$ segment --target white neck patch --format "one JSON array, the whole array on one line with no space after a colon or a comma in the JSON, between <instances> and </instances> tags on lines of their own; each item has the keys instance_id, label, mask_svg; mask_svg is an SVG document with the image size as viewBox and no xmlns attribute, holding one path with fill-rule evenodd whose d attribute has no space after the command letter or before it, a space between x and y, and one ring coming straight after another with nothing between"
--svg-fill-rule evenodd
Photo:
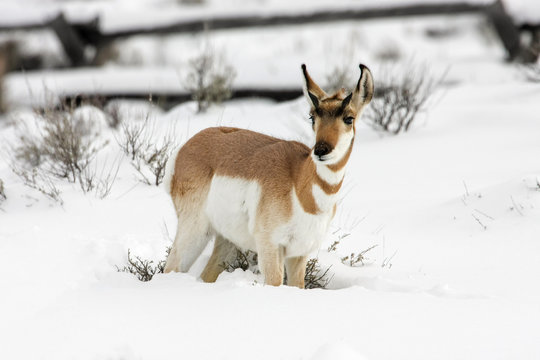
<instances>
[{"instance_id":1,"label":"white neck patch","mask_svg":"<svg viewBox=\"0 0 540 360\"><path fill-rule=\"evenodd\" d=\"M324 181L331 185L337 185L343 180L345 173L345 167L337 171L330 170L324 163L317 161L316 163L315 161L317 175Z\"/></svg>"}]
</instances>

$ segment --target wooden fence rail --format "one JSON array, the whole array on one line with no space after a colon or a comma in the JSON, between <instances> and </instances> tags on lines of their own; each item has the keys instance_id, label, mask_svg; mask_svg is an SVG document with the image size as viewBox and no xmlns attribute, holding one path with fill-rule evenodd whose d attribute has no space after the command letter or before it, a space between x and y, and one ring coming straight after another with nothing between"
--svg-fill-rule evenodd
<instances>
[{"instance_id":1,"label":"wooden fence rail","mask_svg":"<svg viewBox=\"0 0 540 360\"><path fill-rule=\"evenodd\" d=\"M501 1L498 0L491 4L471 4L466 2L454 3L441 3L380 7L374 8L358 8L334 10L315 10L309 13L298 13L282 14L223 16L217 15L194 19L180 20L172 24L134 28L127 30L104 32L100 30L99 17L84 23L69 23L62 14L48 21L34 24L27 24L10 27L0 27L0 31L11 29L23 29L51 28L56 34L73 66L91 65L93 60L84 56L86 47L91 46L97 49L96 54L108 44L115 40L136 35L159 35L202 31L206 29L214 30L253 27L292 25L349 20L366 20L373 19L412 16L445 15L474 13L486 16L492 23L508 55L508 60L528 63L536 61L538 55L522 44L520 38L520 31L535 31L540 29L540 25L526 24L521 27L514 25L510 16L506 12Z\"/></svg>"},{"instance_id":2,"label":"wooden fence rail","mask_svg":"<svg viewBox=\"0 0 540 360\"><path fill-rule=\"evenodd\" d=\"M530 31L533 35L540 42L540 24L523 24L517 27L505 10L501 1L497 0L493 3L485 5L472 4L464 2L458 3L440 3L372 8L361 8L326 11L318 10L308 13L253 15L244 15L223 17L219 15L196 19L182 20L175 23L161 26L133 28L126 30L110 32L100 31L99 17L83 23L71 23L61 14L38 23L4 27L0 26L0 31L15 30L32 30L49 27L57 36L73 66L91 66L94 62L86 56L86 47L94 47L96 56L109 44L115 40L137 35L160 35L201 31L207 29L214 30L238 28L305 24L349 20L362 20L410 16L466 14L478 14L487 18L493 25L506 51L508 60L526 63L536 62L538 54L532 47L526 46L521 42L520 31ZM260 97L273 99L279 101L293 99L301 95L300 89L282 89L247 88L233 90L233 98L252 97ZM190 96L186 93L152 94L158 103L166 107L188 100ZM77 98L97 96L107 100L118 98L134 98L141 99L148 98L148 94L84 94L84 96L71 96Z\"/></svg>"}]
</instances>

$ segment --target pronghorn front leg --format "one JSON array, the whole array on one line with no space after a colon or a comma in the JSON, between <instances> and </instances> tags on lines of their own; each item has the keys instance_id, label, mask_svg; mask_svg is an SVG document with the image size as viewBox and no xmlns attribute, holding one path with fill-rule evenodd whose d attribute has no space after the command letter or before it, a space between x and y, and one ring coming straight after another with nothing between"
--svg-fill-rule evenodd
<instances>
[{"instance_id":1,"label":"pronghorn front leg","mask_svg":"<svg viewBox=\"0 0 540 360\"><path fill-rule=\"evenodd\" d=\"M306 269L306 265L308 260L308 256L301 256L299 257L293 257L285 259L285 265L287 276L287 285L291 286L295 286L304 289L304 282Z\"/></svg>"},{"instance_id":2,"label":"pronghorn front leg","mask_svg":"<svg viewBox=\"0 0 540 360\"><path fill-rule=\"evenodd\" d=\"M275 245L270 242L270 240L259 241L257 245L258 260L259 268L265 278L265 284L275 286L279 286L283 284L283 269L284 263L283 248Z\"/></svg>"}]
</instances>

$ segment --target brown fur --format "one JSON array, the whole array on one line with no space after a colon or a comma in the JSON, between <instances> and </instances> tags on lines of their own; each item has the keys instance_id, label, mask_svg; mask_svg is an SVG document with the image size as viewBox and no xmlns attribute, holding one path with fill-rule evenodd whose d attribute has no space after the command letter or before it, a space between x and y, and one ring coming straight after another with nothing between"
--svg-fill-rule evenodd
<instances>
[{"instance_id":1,"label":"brown fur","mask_svg":"<svg viewBox=\"0 0 540 360\"><path fill-rule=\"evenodd\" d=\"M303 288L307 257L303 256L288 258L283 247L274 245L270 239L272 229L294 216L291 192L293 188L304 212L315 215L321 213L313 194L313 184L317 185L328 195L337 193L341 187L343 179L337 184L329 184L318 175L317 167L312 158L312 149L298 142L283 140L251 131L228 127L217 127L203 130L190 139L178 152L171 182L171 194L178 216L204 216L202 210L213 176L218 175L258 182L261 191L255 223L259 263L267 284L278 285L282 284L284 264L287 269L289 284ZM343 133L355 131L354 124L349 125L343 121L348 117L356 118L362 108L371 99L373 88L371 73L362 71L362 75L353 94L346 98L343 89L329 96L313 81L303 66L308 98L312 105L311 114L314 118L314 127L317 142L324 142L334 149ZM213 254L201 276L204 281L214 282L222 270L222 261L232 254L235 246L217 233ZM166 265L165 272L181 270L177 264L182 247L176 240ZM345 166L351 154L353 142L352 139L344 156L335 164L326 166L332 171L339 171ZM185 222L192 226L189 221L197 222L196 217ZM336 210L335 204L331 209L333 217ZM344 149L343 140L339 148Z\"/></svg>"}]
</instances>

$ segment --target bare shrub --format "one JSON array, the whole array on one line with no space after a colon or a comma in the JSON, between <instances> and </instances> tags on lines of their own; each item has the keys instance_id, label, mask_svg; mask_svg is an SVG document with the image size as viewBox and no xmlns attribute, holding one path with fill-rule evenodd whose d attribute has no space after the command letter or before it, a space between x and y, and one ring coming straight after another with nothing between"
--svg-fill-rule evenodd
<instances>
[{"instance_id":1,"label":"bare shrub","mask_svg":"<svg viewBox=\"0 0 540 360\"><path fill-rule=\"evenodd\" d=\"M11 167L12 171L23 181L23 184L38 191L46 197L60 205L63 205L63 202L60 191L49 174L45 173L39 168L34 168L30 170L23 167L18 166L18 163L12 161Z\"/></svg>"},{"instance_id":2,"label":"bare shrub","mask_svg":"<svg viewBox=\"0 0 540 360\"><path fill-rule=\"evenodd\" d=\"M310 258L306 265L306 271L304 281L304 285L306 289L311 289L320 288L325 289L331 280L331 277L327 276L330 269L330 266L324 270L321 267L319 263L318 258Z\"/></svg>"},{"instance_id":3,"label":"bare shrub","mask_svg":"<svg viewBox=\"0 0 540 360\"><path fill-rule=\"evenodd\" d=\"M215 52L207 45L202 52L189 61L189 68L187 76L185 80L185 88L191 93L192 99L197 102L197 108L198 112L203 112L207 110L210 105L223 102L232 96L231 86L236 74L234 68L225 62L223 55Z\"/></svg>"},{"instance_id":4,"label":"bare shrub","mask_svg":"<svg viewBox=\"0 0 540 360\"><path fill-rule=\"evenodd\" d=\"M166 164L172 152L178 145L174 137L174 131L170 131L164 136L156 137L154 126L150 124L148 115L143 122L137 123L122 123L121 136L117 138L117 142L121 149L130 159L132 165L139 175L139 180L145 184L158 186L163 180Z\"/></svg>"},{"instance_id":5,"label":"bare shrub","mask_svg":"<svg viewBox=\"0 0 540 360\"><path fill-rule=\"evenodd\" d=\"M9 71L12 66L11 61L14 46L15 46L13 42L7 42L9 43L0 44L0 113L2 113L6 110L6 106L3 94L3 79L5 74Z\"/></svg>"},{"instance_id":6,"label":"bare shrub","mask_svg":"<svg viewBox=\"0 0 540 360\"><path fill-rule=\"evenodd\" d=\"M141 281L145 282L151 280L155 274L163 273L165 268L166 260L162 260L156 263L151 260L143 259L138 256L132 257L130 248L129 250L128 248L127 259L128 264L121 268L117 266L117 272L126 272L134 275ZM168 256L170 249L169 247L166 251L166 255Z\"/></svg>"},{"instance_id":7,"label":"bare shrub","mask_svg":"<svg viewBox=\"0 0 540 360\"><path fill-rule=\"evenodd\" d=\"M94 169L89 168L99 151L105 147L108 142L100 140L99 131L92 119L85 119L83 115L75 111L77 107L74 101L62 104L57 108L48 108L36 114L35 123L35 129L31 128L28 123L20 122L17 129L17 144L10 144L11 167L13 172L20 177L25 185L37 190L47 197L61 204L60 192L54 183L54 178L64 179L70 182L78 184L84 193L95 192L98 197L103 198L109 194L118 173L119 163L114 162L107 172L105 164L99 173L96 164Z\"/></svg>"},{"instance_id":8,"label":"bare shrub","mask_svg":"<svg viewBox=\"0 0 540 360\"><path fill-rule=\"evenodd\" d=\"M236 252L236 256L232 262L226 262L220 265L225 271L230 272L234 272L235 269L241 269L244 271L250 270L255 273L259 273L258 266L258 257L257 253L250 250L244 251L239 250L237 247Z\"/></svg>"},{"instance_id":9,"label":"bare shrub","mask_svg":"<svg viewBox=\"0 0 540 360\"><path fill-rule=\"evenodd\" d=\"M305 289L326 288L331 280L332 279L327 276L330 269L330 266L324 270L321 267L317 258L312 258L308 260L306 267L306 271L304 279ZM259 274L258 265L258 260L257 253L249 250L243 251L237 249L236 256L233 261L222 264L222 267L228 272L232 272L236 269L241 269L245 271L249 270ZM284 283L287 283L287 277L285 273Z\"/></svg>"},{"instance_id":10,"label":"bare shrub","mask_svg":"<svg viewBox=\"0 0 540 360\"><path fill-rule=\"evenodd\" d=\"M344 65L342 66L334 66L331 71L327 74L326 79L326 84L325 88L331 93L333 93L343 88L349 89L353 87L354 79L350 71L350 67Z\"/></svg>"},{"instance_id":11,"label":"bare shrub","mask_svg":"<svg viewBox=\"0 0 540 360\"><path fill-rule=\"evenodd\" d=\"M120 106L116 103L112 103L103 108L107 116L106 119L109 127L113 129L118 129L122 121L120 110Z\"/></svg>"},{"instance_id":12,"label":"bare shrub","mask_svg":"<svg viewBox=\"0 0 540 360\"><path fill-rule=\"evenodd\" d=\"M136 123L132 122L128 123L122 123L121 130L121 136L116 139L118 144L126 156L127 156L133 161L137 159L140 155L139 154L143 152L148 140L147 135L149 123L149 119L148 114L145 119L142 123Z\"/></svg>"},{"instance_id":13,"label":"bare shrub","mask_svg":"<svg viewBox=\"0 0 540 360\"><path fill-rule=\"evenodd\" d=\"M2 179L0 179L0 203L6 200L7 198L6 193L5 195L4 183Z\"/></svg>"},{"instance_id":14,"label":"bare shrub","mask_svg":"<svg viewBox=\"0 0 540 360\"><path fill-rule=\"evenodd\" d=\"M398 134L404 131L408 131L418 114L426 110L428 103L435 89L440 83L443 78L437 79L431 75L428 68L423 65L412 65L407 68L394 66L383 70L378 78L380 85L384 90L382 95L373 99L365 114L364 118L367 123L375 129L393 134Z\"/></svg>"},{"instance_id":15,"label":"bare shrub","mask_svg":"<svg viewBox=\"0 0 540 360\"><path fill-rule=\"evenodd\" d=\"M71 182L77 182L83 172L97 154L107 143L100 141L92 122L74 119L73 112L75 108L74 104L64 104L60 110L47 109L38 115L37 133L34 134L30 131L20 130L18 135L19 145L14 147L15 158L24 162L31 167L40 167L55 177L66 179Z\"/></svg>"},{"instance_id":16,"label":"bare shrub","mask_svg":"<svg viewBox=\"0 0 540 360\"><path fill-rule=\"evenodd\" d=\"M129 263L121 268L117 266L117 271L130 273L137 276L140 281L150 281L156 273L164 273L164 268L166 263L166 259L170 252L170 246L166 251L165 259L155 262L151 260L144 259L138 256L132 256L129 248L127 259ZM317 258L311 258L307 263L306 268L306 272L304 280L306 289L311 289L320 288L325 289L331 280L328 274L330 267L322 269ZM241 269L245 271L249 270L257 274L259 273L258 266L258 254L250 250L244 251L237 249L236 256L232 261L221 264L224 270L228 272L233 272L237 269Z\"/></svg>"},{"instance_id":17,"label":"bare shrub","mask_svg":"<svg viewBox=\"0 0 540 360\"><path fill-rule=\"evenodd\" d=\"M171 136L166 136L161 143L155 144L149 144L145 152L140 153L140 155L134 165L140 176L141 181L149 185L153 185L157 186L162 183L165 173L166 164L172 152L176 147L177 145ZM147 175L148 171L152 176Z\"/></svg>"},{"instance_id":18,"label":"bare shrub","mask_svg":"<svg viewBox=\"0 0 540 360\"><path fill-rule=\"evenodd\" d=\"M103 199L109 195L116 180L120 167L121 163L118 159L113 161L111 165L107 167L105 162L98 173L97 165L92 169L89 167L85 168L81 174L79 181L81 188L84 193L94 192L97 197Z\"/></svg>"}]
</instances>

